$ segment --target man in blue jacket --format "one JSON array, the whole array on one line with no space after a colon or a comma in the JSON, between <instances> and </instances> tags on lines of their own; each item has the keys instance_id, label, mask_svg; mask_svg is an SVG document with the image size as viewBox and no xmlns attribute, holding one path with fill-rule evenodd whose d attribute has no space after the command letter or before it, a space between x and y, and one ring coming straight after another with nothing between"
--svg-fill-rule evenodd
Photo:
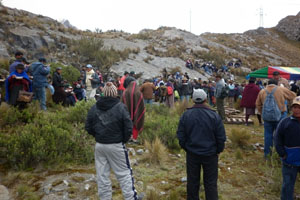
<instances>
[{"instance_id":1,"label":"man in blue jacket","mask_svg":"<svg viewBox=\"0 0 300 200\"><path fill-rule=\"evenodd\" d=\"M207 94L201 88L193 91L193 100L195 104L192 108L188 109L181 117L177 132L177 137L178 137L180 146L186 151L187 184L187 200L199 200L200 178L201 166L203 169L205 195L207 200L217 200L218 198L217 182L218 176L218 156L224 149L224 144L226 140L226 136L224 126L221 117L215 112L208 107L206 105Z\"/></svg>"},{"instance_id":2,"label":"man in blue jacket","mask_svg":"<svg viewBox=\"0 0 300 200\"><path fill-rule=\"evenodd\" d=\"M46 66L46 59L44 58L40 58L38 62L33 63L31 66L31 72L33 76L33 85L34 99L39 101L40 102L40 106L42 110L46 110L47 109L46 104L46 92L45 88L49 85L47 77L49 75L50 71L50 67L48 66Z\"/></svg>"},{"instance_id":3,"label":"man in blue jacket","mask_svg":"<svg viewBox=\"0 0 300 200\"><path fill-rule=\"evenodd\" d=\"M294 200L293 196L295 183L297 175L300 171L300 95L293 100L291 108L293 115L284 119L280 122L277 128L275 136L275 144L276 150L279 155L282 159L282 171L283 181L281 195L281 200Z\"/></svg>"}]
</instances>

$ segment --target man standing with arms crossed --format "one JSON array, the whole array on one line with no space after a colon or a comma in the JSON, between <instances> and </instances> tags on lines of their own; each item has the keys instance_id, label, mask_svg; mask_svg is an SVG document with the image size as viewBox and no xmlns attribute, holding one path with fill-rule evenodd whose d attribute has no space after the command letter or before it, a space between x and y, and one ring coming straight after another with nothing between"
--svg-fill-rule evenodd
<instances>
[{"instance_id":1,"label":"man standing with arms crossed","mask_svg":"<svg viewBox=\"0 0 300 200\"><path fill-rule=\"evenodd\" d=\"M279 155L282 159L282 173L283 181L281 195L281 200L294 200L293 196L295 183L297 175L300 171L300 95L293 100L291 108L293 115L284 119L280 122L276 131L275 138L275 144L276 150Z\"/></svg>"}]
</instances>

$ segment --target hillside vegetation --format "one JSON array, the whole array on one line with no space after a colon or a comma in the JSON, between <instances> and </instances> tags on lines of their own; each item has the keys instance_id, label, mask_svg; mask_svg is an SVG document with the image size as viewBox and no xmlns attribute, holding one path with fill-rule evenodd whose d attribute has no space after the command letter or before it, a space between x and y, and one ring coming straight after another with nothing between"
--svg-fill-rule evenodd
<instances>
[{"instance_id":1,"label":"hillside vegetation","mask_svg":"<svg viewBox=\"0 0 300 200\"><path fill-rule=\"evenodd\" d=\"M300 45L299 41L291 40L287 38L289 31L279 33L280 27L288 27L292 33L297 32L293 26L284 26L299 16L289 17L281 21L277 28L251 30L241 34L222 34L206 33L198 36L186 31L170 27L161 27L156 30L152 30L146 29L137 34L130 34L122 31L114 30L103 32L99 29L82 31L77 29L71 25L67 26L57 21L45 16L37 15L21 10L0 6L0 58L5 59L10 59L11 55L17 50L22 50L27 58L32 61L42 56L50 58L52 62L59 62L67 65L71 65L78 68L83 65L90 63L106 73L111 71L121 75L125 70L142 73L143 78L148 78L159 75L161 70L166 67L169 70L178 67L194 76L205 79L206 74L201 74L194 70L190 70L184 67L184 61L190 57L192 61L199 60L200 62L213 62L218 66L226 64L233 59L240 59L246 68L256 69L269 65L292 66L299 66L299 61Z\"/></svg>"}]
</instances>

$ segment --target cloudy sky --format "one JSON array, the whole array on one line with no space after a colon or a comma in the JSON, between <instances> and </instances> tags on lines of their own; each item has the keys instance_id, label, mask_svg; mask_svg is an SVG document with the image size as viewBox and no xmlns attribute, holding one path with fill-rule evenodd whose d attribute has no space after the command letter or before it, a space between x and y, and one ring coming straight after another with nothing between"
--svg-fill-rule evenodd
<instances>
[{"instance_id":1,"label":"cloudy sky","mask_svg":"<svg viewBox=\"0 0 300 200\"><path fill-rule=\"evenodd\" d=\"M260 8L263 8L263 21L264 27L275 27L279 20L289 15L296 15L300 10L300 0L200 0L104 0L23 0L2 0L3 4L9 7L21 9L53 18L59 20L68 19L72 25L84 30L88 29L93 31L98 28L104 31L114 29L121 30L132 33L136 33L145 28L156 29L161 26L168 26L175 27L189 31L195 34L200 34L205 32L222 33L230 33L243 32L250 29L256 29L260 23Z\"/></svg>"}]
</instances>

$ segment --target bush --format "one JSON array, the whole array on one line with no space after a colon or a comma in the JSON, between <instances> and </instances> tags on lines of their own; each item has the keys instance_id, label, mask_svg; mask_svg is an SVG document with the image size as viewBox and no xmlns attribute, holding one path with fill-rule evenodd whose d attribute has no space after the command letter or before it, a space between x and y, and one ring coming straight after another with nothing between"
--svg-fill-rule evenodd
<instances>
[{"instance_id":1,"label":"bush","mask_svg":"<svg viewBox=\"0 0 300 200\"><path fill-rule=\"evenodd\" d=\"M4 103L2 103L0 107L0 114L1 112L0 119L0 127L11 126L13 126L26 123L31 123L37 115L39 110L39 105L36 103L32 103L26 108L22 110L18 109L17 107L9 106L8 104Z\"/></svg>"},{"instance_id":2,"label":"bush","mask_svg":"<svg viewBox=\"0 0 300 200\"><path fill-rule=\"evenodd\" d=\"M4 69L4 70L9 71L9 60L8 59L0 58L0 69ZM1 70L0 71L1 73Z\"/></svg>"},{"instance_id":3,"label":"bush","mask_svg":"<svg viewBox=\"0 0 300 200\"><path fill-rule=\"evenodd\" d=\"M179 120L179 116L175 115L172 115L169 109L165 106L153 106L153 108L147 109L145 120L144 129L140 136L139 137L141 140L146 141L152 142L154 141L157 136L165 146L166 145L169 149L175 150L179 150L180 148L177 137L176 138L176 133Z\"/></svg>"},{"instance_id":4,"label":"bush","mask_svg":"<svg viewBox=\"0 0 300 200\"><path fill-rule=\"evenodd\" d=\"M230 136L229 134L229 139L231 140L234 147L244 148L248 146L250 137L251 137L250 135L246 130L242 129L232 129L231 134Z\"/></svg>"},{"instance_id":5,"label":"bush","mask_svg":"<svg viewBox=\"0 0 300 200\"><path fill-rule=\"evenodd\" d=\"M50 64L51 68L51 75L55 72L57 67L61 67L62 69L62 75L63 79L67 80L70 83L77 81L80 76L80 71L76 68L72 66L68 65L70 66L68 66L58 63L52 63Z\"/></svg>"},{"instance_id":6,"label":"bush","mask_svg":"<svg viewBox=\"0 0 300 200\"><path fill-rule=\"evenodd\" d=\"M20 112L15 107L3 108L0 109L7 109L5 113L5 117L0 119L11 126L6 127L0 135L0 148L1 146L0 157L6 159L8 166L18 169L24 169L34 167L39 164L57 164L57 162L70 162L82 164L85 163L91 163L93 160L93 149L94 139L85 132L84 127L84 123L87 112L94 102L92 101L87 103L83 102L78 103L75 107L63 108L64 110L53 112L42 112L37 115L31 110L35 110L31 107ZM24 124L25 120L32 122ZM9 128L14 124L14 128ZM12 114L11 118L8 117Z\"/></svg>"},{"instance_id":7,"label":"bush","mask_svg":"<svg viewBox=\"0 0 300 200\"><path fill-rule=\"evenodd\" d=\"M104 46L103 40L93 37L82 37L81 39L77 41L73 41L73 45L72 49L79 55L86 58L85 62L89 62L91 64L95 66L99 66L99 69L103 71L105 73L109 72L110 67L115 63L120 61L121 60L126 60L129 56L130 53L134 53L138 51L139 51L139 49L133 50L127 48L122 51L118 50L116 50L112 47L108 48Z\"/></svg>"}]
</instances>

